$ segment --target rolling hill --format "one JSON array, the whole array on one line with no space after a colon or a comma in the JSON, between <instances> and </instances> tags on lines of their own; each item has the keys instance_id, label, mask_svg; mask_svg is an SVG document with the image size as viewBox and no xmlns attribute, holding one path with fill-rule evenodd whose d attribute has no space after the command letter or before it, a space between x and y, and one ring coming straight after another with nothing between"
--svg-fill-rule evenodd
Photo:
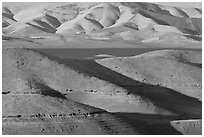
<instances>
[{"instance_id":1,"label":"rolling hill","mask_svg":"<svg viewBox=\"0 0 204 137\"><path fill-rule=\"evenodd\" d=\"M5 4L3 8L3 18L2 22L4 27L3 30L3 34L8 35L14 33L16 34L27 26L31 26L36 29L41 30L47 33L59 34L68 37L68 35L80 35L86 37L97 39L121 37L125 40L135 40L147 43L151 42L164 44L169 39L173 40L175 44L184 42L189 43L201 42L202 38L202 14L201 9L195 8L172 7L149 3L134 2L136 3L57 3L55 4L51 3L26 7L24 6L9 6ZM127 39L123 34L126 33L130 33L132 39ZM16 13L11 13L12 9L16 9L18 7L20 10ZM121 32L121 28L125 28L127 29ZM131 27L123 24L132 24ZM110 35L104 34L107 30ZM117 32L111 30L118 30ZM28 15L28 13L33 13ZM36 31L30 33L35 33Z\"/></svg>"},{"instance_id":2,"label":"rolling hill","mask_svg":"<svg viewBox=\"0 0 204 137\"><path fill-rule=\"evenodd\" d=\"M123 134L140 135L179 135L202 134L202 18L202 9L191 7L184 7L166 6L158 3L132 2L87 2L83 3L71 2L50 2L12 3L2 2L2 133L10 135L37 135L58 134L67 135L81 134L92 135L119 135Z\"/></svg>"},{"instance_id":3,"label":"rolling hill","mask_svg":"<svg viewBox=\"0 0 204 137\"><path fill-rule=\"evenodd\" d=\"M187 51L168 51L164 50L151 52L142 54L135 57L111 57L103 59L97 59L96 62L92 60L73 60L71 59L63 60L44 55L35 51L26 49L3 48L3 77L2 82L3 88L2 92L3 96L3 134L75 134L80 132L80 134L172 134L180 132L180 127L174 126L174 123L170 124L171 120L184 119L199 119L201 116L201 101L201 91L200 86L193 86L200 83L199 74L201 61L199 53ZM157 114L165 119L159 122L156 129L148 130L146 128L156 126L151 124ZM134 122L144 123L144 127L132 126ZM64 129L66 124L70 123L69 127L76 126L71 129ZM104 125L110 126L108 130L100 130ZM90 129L93 126L95 130L86 129L86 124L90 124ZM165 63L165 69L158 68L161 66L164 67L161 63ZM80 124L76 121L72 120L80 118ZM168 128L162 132L159 130L162 128ZM105 125L98 124L102 120ZM127 124L131 128L124 128ZM146 118L141 120L141 116ZM14 122L16 118L19 122ZM54 128L51 132L49 128ZM157 69L151 69L155 66ZM166 61L168 61L169 66L167 65ZM137 115L132 117L131 114ZM171 83L167 79L172 80ZM149 117L144 116L149 114ZM23 126L19 123L24 123ZM137 67L132 66L137 65Z\"/></svg>"}]
</instances>

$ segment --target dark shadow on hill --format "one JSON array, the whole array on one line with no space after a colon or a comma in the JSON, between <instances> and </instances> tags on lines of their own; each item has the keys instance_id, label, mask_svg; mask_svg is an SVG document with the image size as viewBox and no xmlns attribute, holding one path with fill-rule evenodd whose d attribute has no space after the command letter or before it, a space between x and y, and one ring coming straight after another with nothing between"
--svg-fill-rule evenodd
<instances>
[{"instance_id":1,"label":"dark shadow on hill","mask_svg":"<svg viewBox=\"0 0 204 137\"><path fill-rule=\"evenodd\" d=\"M35 28L48 33L55 33L56 31L56 29L51 27L51 26L44 22L40 21L35 21L44 27L40 27L36 25L30 24L32 23L26 23L29 25Z\"/></svg>"},{"instance_id":2,"label":"dark shadow on hill","mask_svg":"<svg viewBox=\"0 0 204 137\"><path fill-rule=\"evenodd\" d=\"M83 74L88 77L96 77L105 81L109 82L125 89L130 93L127 94L131 94L142 97L143 99L151 102L157 106L166 109L186 118L201 118L202 116L202 102L194 98L185 95L168 88L162 87L155 85L151 85L140 82L132 79L128 77L114 71L97 63L93 60L88 60L66 59L62 59L55 57L47 56L52 60L54 60L61 64L63 64L72 69L78 71L78 72Z\"/></svg>"},{"instance_id":3,"label":"dark shadow on hill","mask_svg":"<svg viewBox=\"0 0 204 137\"><path fill-rule=\"evenodd\" d=\"M118 113L112 113L117 117L123 118L122 119L122 120L130 125L130 127L134 128L137 131L139 131L139 133L147 135L180 135L181 133L174 129L170 124L171 121L173 120L177 120L182 119L182 117L174 116L169 116L157 115L147 114L131 113L127 113L122 112Z\"/></svg>"},{"instance_id":4,"label":"dark shadow on hill","mask_svg":"<svg viewBox=\"0 0 204 137\"><path fill-rule=\"evenodd\" d=\"M27 82L27 84L30 89L34 89L36 90L38 94L40 94L44 96L48 96L61 99L68 99L65 97L66 96L62 94L58 91L54 90L46 85L35 80L31 80Z\"/></svg>"},{"instance_id":5,"label":"dark shadow on hill","mask_svg":"<svg viewBox=\"0 0 204 137\"><path fill-rule=\"evenodd\" d=\"M133 14L134 12L134 14L139 12L142 15L153 20L157 23L161 25L175 26L173 27L175 27L185 34L198 35L202 34L202 19L200 18L188 18L188 20L185 18L173 16L171 15L163 14L151 11L148 11L144 9L134 9Z\"/></svg>"},{"instance_id":6,"label":"dark shadow on hill","mask_svg":"<svg viewBox=\"0 0 204 137\"><path fill-rule=\"evenodd\" d=\"M167 15L171 15L169 11L161 9L157 4L142 2L121 2L122 5L136 9L140 9L149 11L153 12Z\"/></svg>"},{"instance_id":7,"label":"dark shadow on hill","mask_svg":"<svg viewBox=\"0 0 204 137\"><path fill-rule=\"evenodd\" d=\"M14 16L6 13L2 13L2 18L4 16L16 22L18 22L12 17Z\"/></svg>"},{"instance_id":8,"label":"dark shadow on hill","mask_svg":"<svg viewBox=\"0 0 204 137\"><path fill-rule=\"evenodd\" d=\"M188 18L190 17L182 10L176 7L173 7L181 14L182 14L183 17Z\"/></svg>"},{"instance_id":9,"label":"dark shadow on hill","mask_svg":"<svg viewBox=\"0 0 204 137\"><path fill-rule=\"evenodd\" d=\"M139 13L144 16L151 19L157 23L157 24L161 25L165 25L169 26L171 25L167 22L163 20L161 20L157 18L155 18L155 17L148 14L142 10L140 10Z\"/></svg>"},{"instance_id":10,"label":"dark shadow on hill","mask_svg":"<svg viewBox=\"0 0 204 137\"><path fill-rule=\"evenodd\" d=\"M41 91L40 93L41 95L53 97L63 99L67 99L65 96L58 91L52 89L46 86L48 88L46 89Z\"/></svg>"},{"instance_id":11,"label":"dark shadow on hill","mask_svg":"<svg viewBox=\"0 0 204 137\"><path fill-rule=\"evenodd\" d=\"M189 28L180 27L179 29L185 34L189 34L188 36L191 36L193 38L193 35L195 38L197 37L196 35L198 35L201 34L197 30L189 29ZM195 36L194 35L195 35ZM195 40L196 40L196 39Z\"/></svg>"},{"instance_id":12,"label":"dark shadow on hill","mask_svg":"<svg viewBox=\"0 0 204 137\"><path fill-rule=\"evenodd\" d=\"M198 67L202 69L202 64L197 63L193 63L187 62L189 63L185 63L196 67Z\"/></svg>"},{"instance_id":13,"label":"dark shadow on hill","mask_svg":"<svg viewBox=\"0 0 204 137\"><path fill-rule=\"evenodd\" d=\"M56 28L60 26L61 24L59 20L55 17L48 14L45 14L46 19Z\"/></svg>"},{"instance_id":14,"label":"dark shadow on hill","mask_svg":"<svg viewBox=\"0 0 204 137\"><path fill-rule=\"evenodd\" d=\"M202 37L193 35L183 35L191 39L202 42Z\"/></svg>"},{"instance_id":15,"label":"dark shadow on hill","mask_svg":"<svg viewBox=\"0 0 204 137\"><path fill-rule=\"evenodd\" d=\"M196 10L202 14L202 10L198 8L195 8Z\"/></svg>"}]
</instances>

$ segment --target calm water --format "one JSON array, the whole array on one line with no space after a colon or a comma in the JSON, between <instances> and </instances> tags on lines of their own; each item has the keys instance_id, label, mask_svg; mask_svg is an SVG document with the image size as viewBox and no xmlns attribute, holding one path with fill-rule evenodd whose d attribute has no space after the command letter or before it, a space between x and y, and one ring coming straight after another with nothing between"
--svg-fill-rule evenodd
<instances>
[{"instance_id":1,"label":"calm water","mask_svg":"<svg viewBox=\"0 0 204 137\"><path fill-rule=\"evenodd\" d=\"M133 56L141 54L146 52L158 50L162 50L164 49L150 48L115 48L104 48L92 49L94 48L88 49L75 49L53 48L46 48L46 49L41 48L39 49L34 49L34 50L42 53L47 55L60 57L61 58L70 58L79 59L94 58L95 55L104 54L112 55L115 56L119 57L120 56ZM201 51L201 49L184 49L187 50ZM181 50L180 48L179 50Z\"/></svg>"}]
</instances>

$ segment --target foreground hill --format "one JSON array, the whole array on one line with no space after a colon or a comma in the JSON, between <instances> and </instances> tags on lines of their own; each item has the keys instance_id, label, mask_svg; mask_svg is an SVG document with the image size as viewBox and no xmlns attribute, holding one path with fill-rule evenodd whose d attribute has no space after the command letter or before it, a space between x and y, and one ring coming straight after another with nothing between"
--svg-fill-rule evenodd
<instances>
[{"instance_id":1,"label":"foreground hill","mask_svg":"<svg viewBox=\"0 0 204 137\"><path fill-rule=\"evenodd\" d=\"M31 26L34 29L40 30L46 33L51 33L64 36L65 37L69 37L69 35L80 35L84 37L98 40L111 39L117 37L125 39L123 40L135 41L139 41L143 43L161 43L163 44L172 42L172 44L191 43L200 43L202 40L202 13L201 9L195 8L190 8L172 7L149 3L142 3L138 2L132 3L127 3L122 3L50 3L36 4L33 6L10 6L4 3L3 12L3 33L6 35L14 34L17 36L19 33L24 36L21 30ZM38 31L32 31L31 34L38 34ZM18 8L17 12L13 13L12 10L16 9Z\"/></svg>"},{"instance_id":2,"label":"foreground hill","mask_svg":"<svg viewBox=\"0 0 204 137\"><path fill-rule=\"evenodd\" d=\"M159 86L170 88L176 91L189 96L197 99L202 100L202 76L200 75L202 72L202 53L198 51L193 51L171 50L162 50L156 51L146 53L133 57L121 57L98 60L96 62L102 65L111 69L112 70L122 74L135 80L146 83L156 85L161 85Z\"/></svg>"},{"instance_id":3,"label":"foreground hill","mask_svg":"<svg viewBox=\"0 0 204 137\"><path fill-rule=\"evenodd\" d=\"M189 79L192 84L198 84L201 76L196 73L200 71L200 54L189 51L175 51L177 50L151 52L128 58L122 57L111 57L103 59L93 60L83 60L65 59L65 60L44 55L35 51L26 49L3 48L3 79L2 83L3 87L2 91L3 99L2 103L3 117L3 134L178 134L185 133L172 123L173 120L200 119L202 114L200 93L200 88L185 84ZM181 82L179 87L172 81L172 85L168 84L165 79L169 73L172 73L171 69L176 70L175 67L186 73L179 77L174 76L176 82ZM157 64L158 67L164 67L165 69L156 68L150 71L148 66L145 66L146 62L151 65ZM166 60L165 65L158 65L156 60ZM136 71L130 66L135 65L135 60L137 65L136 69L142 68ZM139 62L140 58L144 63L142 67ZM160 70L160 74L153 70ZM125 71L123 66L130 70ZM130 71L137 75L132 74L130 78ZM160 82L159 85L153 82ZM166 67L167 63L171 66Z\"/></svg>"},{"instance_id":4,"label":"foreground hill","mask_svg":"<svg viewBox=\"0 0 204 137\"><path fill-rule=\"evenodd\" d=\"M83 76L73 70L63 67L59 64L41 55L30 50L14 49L3 49L3 88L2 92L3 100L2 109L3 123L2 134L148 134L144 132L145 127L139 128L133 124L126 118L108 113L107 111L78 103L69 98L68 93L77 90L73 87L83 83L80 82L75 84L71 82L76 78L76 83L78 78L83 80ZM68 69L63 71L69 74L65 76L68 81L58 81L68 85L66 86L59 85L59 89L54 89L58 83L51 83L54 87L52 88L48 86L45 79L51 79L51 82L57 82L58 78L62 80L65 79L57 74L50 71L48 67L57 71L62 71L61 68ZM98 81L100 85L100 80L95 79L96 83L91 84L89 79L90 86L96 85L97 81ZM54 74L55 80L48 75ZM47 75L47 76L38 73L40 72ZM72 77L70 73L75 73ZM65 87L69 88L62 91ZM178 133L172 129L174 133ZM46 71L46 65L48 66ZM44 69L44 72L41 70Z\"/></svg>"},{"instance_id":5,"label":"foreground hill","mask_svg":"<svg viewBox=\"0 0 204 137\"><path fill-rule=\"evenodd\" d=\"M101 73L99 72L101 71L105 72L105 68L101 67L92 61L69 60L65 61L61 60L51 59L38 53L31 50L21 49L5 49L3 52L3 72L4 70L3 79L3 90L13 92L22 91L23 86L28 84L32 87L33 86L43 85L67 95L68 98L73 99L92 106L98 107L114 112L122 111L129 112L133 112L157 114L167 114L172 112L162 111L162 107L161 109L154 105L150 102L145 100L139 96L129 95L129 91L119 86L114 83L117 79L112 79L111 72L107 72L106 75L110 75L111 77L107 79L100 78ZM90 67L96 67L99 69L98 72L93 69L90 69ZM119 74L114 74L117 76L122 76ZM24 85L19 85L19 82ZM110 78L111 82L108 82ZM88 98L84 98L85 95ZM111 104L107 104L108 101ZM124 79L121 80L124 81Z\"/></svg>"}]
</instances>

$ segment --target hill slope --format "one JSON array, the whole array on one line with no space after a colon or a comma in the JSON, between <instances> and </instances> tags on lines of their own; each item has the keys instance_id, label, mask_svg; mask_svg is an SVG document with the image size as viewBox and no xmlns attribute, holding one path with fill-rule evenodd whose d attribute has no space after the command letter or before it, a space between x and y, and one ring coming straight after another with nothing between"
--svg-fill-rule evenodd
<instances>
[{"instance_id":1,"label":"hill slope","mask_svg":"<svg viewBox=\"0 0 204 137\"><path fill-rule=\"evenodd\" d=\"M157 51L138 55L138 57L125 58L111 57L104 59L99 59L95 61L91 60L61 60L57 58L48 57L32 50L25 49L3 48L3 77L2 82L3 88L2 92L3 98L3 134L179 134L180 130L176 127L170 125L171 120L184 119L201 118L202 111L201 110L202 103L195 98L199 98L197 92L182 92L179 90L171 90L178 88L182 89L183 87L173 86L172 89L166 88L161 85L155 85L152 80L156 78L158 83L160 78L165 82L162 76L158 75L154 75L154 71L148 74L148 66L143 66L144 74L138 71L137 75L141 75L141 78L147 78L141 81L134 78L129 78L128 73L124 71L122 66L133 65L136 60L138 65L142 65L137 60L141 59L151 61L149 58L155 57L159 60L158 52L161 58L165 57L170 62L170 60L178 60L183 64L195 66L195 68L200 66L195 64L201 63L200 56L198 53L183 51ZM124 62L121 67L120 63L107 63L111 60L118 60ZM107 64L117 65L114 69L119 69L118 73ZM185 75L192 80L197 80L191 75ZM106 61L106 68L96 63L103 65ZM183 68L183 65L179 65L178 68ZM126 68L132 70L130 66ZM113 112L111 114L105 111ZM190 74L196 73L192 71ZM103 108L98 109L94 107ZM67 123L69 126L65 126ZM160 120L157 119L159 116ZM129 59L134 58L134 60Z\"/></svg>"},{"instance_id":2,"label":"hill slope","mask_svg":"<svg viewBox=\"0 0 204 137\"><path fill-rule=\"evenodd\" d=\"M3 7L4 11L3 16L3 31L5 34L16 33L29 25L41 30L47 33L51 33L63 35L66 37L69 35L83 35L86 39L87 35L95 39L110 38L117 37L121 37L127 40L127 37L121 36L123 32L129 33L133 36L131 40L137 40L143 42L153 42L165 44L167 39L175 40L174 44L181 42L193 43L195 42L199 43L202 39L202 14L201 10L194 8L188 8L172 7L149 3L144 3L136 2L134 3L59 3L55 4L47 3L40 5L31 6L26 8L22 6L21 10L14 14L11 12L12 7ZM126 25L123 24L132 24L131 27ZM125 28L123 27L127 28L121 32L121 28ZM105 35L104 31L108 31L109 33ZM28 17L28 13L33 13L31 14ZM111 30L118 30L117 32ZM152 31L152 33L147 33ZM139 39L137 38L139 34Z\"/></svg>"},{"instance_id":3,"label":"hill slope","mask_svg":"<svg viewBox=\"0 0 204 137\"><path fill-rule=\"evenodd\" d=\"M50 60L49 58L45 57L38 53L31 51L33 50L17 49L8 49L3 51L3 58L4 62L3 64L4 68L3 69L4 73L3 78L3 89L11 91L21 91L21 86L18 85L18 75L20 75L20 81L25 84L26 83L32 83L36 81L39 83L49 87L63 94L67 94L68 98L76 100L89 105L102 108L112 112L123 111L137 112L148 113L158 113L165 114L166 112L154 105L147 100L145 100L138 96L130 95L126 89L120 87L114 83L114 78L111 83L107 80L101 79L97 77L100 76L100 72L96 72L87 67L90 65L93 66L98 65L93 62L86 62L74 60L61 61ZM99 70L104 71L103 67L97 66ZM12 70L14 71L5 68L12 68L16 70ZM112 103L112 105L105 103L106 102ZM106 75L111 75L109 71ZM97 102L95 99L102 100ZM85 95L87 98L82 99ZM8 82L12 80L14 82ZM12 62L10 63L6 63L7 62ZM15 72L19 72L19 74ZM128 107L121 107L126 106Z\"/></svg>"},{"instance_id":4,"label":"hill slope","mask_svg":"<svg viewBox=\"0 0 204 137\"><path fill-rule=\"evenodd\" d=\"M154 51L149 53L145 53L138 56L132 57L124 57L112 58L97 60L98 63L111 69L119 73L121 73L135 80L146 83L155 85L159 85L163 87L167 87L175 90L183 94L196 98L200 100L202 99L202 79L201 75L202 67L201 52L186 51L178 50L179 51L173 50L162 50L158 51Z\"/></svg>"}]
</instances>

